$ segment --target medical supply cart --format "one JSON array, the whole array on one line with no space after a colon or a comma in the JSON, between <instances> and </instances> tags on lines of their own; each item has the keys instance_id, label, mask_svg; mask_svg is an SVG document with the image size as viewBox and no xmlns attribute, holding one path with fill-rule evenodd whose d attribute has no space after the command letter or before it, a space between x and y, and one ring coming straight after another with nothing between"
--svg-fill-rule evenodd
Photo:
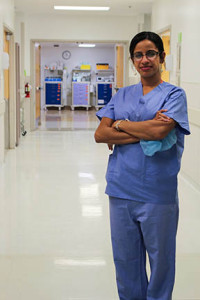
<instances>
[{"instance_id":1,"label":"medical supply cart","mask_svg":"<svg viewBox=\"0 0 200 300\"><path fill-rule=\"evenodd\" d=\"M44 74L44 85L45 105L45 109L48 107L59 107L59 111L63 105L63 70L59 69L56 68L58 67L53 65L49 67L45 65Z\"/></svg>"},{"instance_id":2,"label":"medical supply cart","mask_svg":"<svg viewBox=\"0 0 200 300\"><path fill-rule=\"evenodd\" d=\"M90 70L77 69L73 69L75 70L72 70L72 102L71 109L74 110L76 106L77 107L84 107L88 110L90 106L91 108L90 101L90 90L91 74Z\"/></svg>"},{"instance_id":3,"label":"medical supply cart","mask_svg":"<svg viewBox=\"0 0 200 300\"><path fill-rule=\"evenodd\" d=\"M62 97L62 83L61 79L57 78L45 78L45 108L50 107L58 107L59 109L60 110L62 106L63 108Z\"/></svg>"},{"instance_id":4,"label":"medical supply cart","mask_svg":"<svg viewBox=\"0 0 200 300\"><path fill-rule=\"evenodd\" d=\"M96 109L102 107L108 103L112 97L114 93L114 84L115 86L114 79L114 70L112 69L108 69L102 70L104 69L98 69L96 73L96 106L95 104Z\"/></svg>"},{"instance_id":5,"label":"medical supply cart","mask_svg":"<svg viewBox=\"0 0 200 300\"><path fill-rule=\"evenodd\" d=\"M105 83L101 82L103 83L97 83L96 90L96 108L97 108L101 107L105 105L109 102L112 97L113 93L113 83Z\"/></svg>"}]
</instances>

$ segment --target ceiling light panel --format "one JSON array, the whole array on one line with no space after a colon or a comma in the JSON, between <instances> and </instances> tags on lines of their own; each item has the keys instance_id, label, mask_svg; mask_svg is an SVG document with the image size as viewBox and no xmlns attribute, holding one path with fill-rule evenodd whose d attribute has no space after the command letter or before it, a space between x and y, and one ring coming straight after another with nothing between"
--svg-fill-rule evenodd
<instances>
[{"instance_id":1,"label":"ceiling light panel","mask_svg":"<svg viewBox=\"0 0 200 300\"><path fill-rule=\"evenodd\" d=\"M107 11L111 8L109 7L97 7L93 6L95 7L89 6L54 6L54 9L57 10L70 10L75 11L73 10L78 11Z\"/></svg>"},{"instance_id":2,"label":"ceiling light panel","mask_svg":"<svg viewBox=\"0 0 200 300\"><path fill-rule=\"evenodd\" d=\"M94 44L79 44L78 46L80 47L91 48L97 46Z\"/></svg>"}]
</instances>

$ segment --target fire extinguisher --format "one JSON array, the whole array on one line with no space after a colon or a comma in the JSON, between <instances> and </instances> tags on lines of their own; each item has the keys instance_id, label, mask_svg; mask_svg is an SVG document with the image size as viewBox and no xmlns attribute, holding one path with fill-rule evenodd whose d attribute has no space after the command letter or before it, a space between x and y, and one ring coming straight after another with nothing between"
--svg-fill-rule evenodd
<instances>
[{"instance_id":1,"label":"fire extinguisher","mask_svg":"<svg viewBox=\"0 0 200 300\"><path fill-rule=\"evenodd\" d=\"M30 85L31 84L27 83L25 85L25 96L26 98L30 98Z\"/></svg>"}]
</instances>

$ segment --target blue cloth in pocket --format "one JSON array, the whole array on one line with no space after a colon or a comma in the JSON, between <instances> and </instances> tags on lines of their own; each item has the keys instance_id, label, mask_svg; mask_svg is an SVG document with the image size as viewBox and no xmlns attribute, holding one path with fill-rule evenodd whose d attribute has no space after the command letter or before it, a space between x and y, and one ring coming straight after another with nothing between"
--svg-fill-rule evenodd
<instances>
[{"instance_id":1,"label":"blue cloth in pocket","mask_svg":"<svg viewBox=\"0 0 200 300\"><path fill-rule=\"evenodd\" d=\"M140 144L145 155L149 156L153 156L156 152L161 151L165 151L171 148L177 141L176 131L174 128L164 139L160 140L150 141L142 140L141 139Z\"/></svg>"}]
</instances>

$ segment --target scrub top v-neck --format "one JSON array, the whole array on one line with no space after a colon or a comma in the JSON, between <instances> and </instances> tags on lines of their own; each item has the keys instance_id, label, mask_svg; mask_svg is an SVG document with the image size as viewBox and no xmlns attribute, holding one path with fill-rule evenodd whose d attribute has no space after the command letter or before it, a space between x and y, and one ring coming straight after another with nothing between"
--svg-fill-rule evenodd
<instances>
[{"instance_id":1,"label":"scrub top v-neck","mask_svg":"<svg viewBox=\"0 0 200 300\"><path fill-rule=\"evenodd\" d=\"M177 124L175 129L177 137L177 142L171 149L164 151L155 153L152 157L146 156L143 151L139 142L134 144L116 145L113 152L109 157L108 167L106 175L107 183L106 192L109 196L143 202L157 203L161 204L174 203L177 201L177 175L180 169L180 162L184 146L184 134L190 134L187 112L186 96L184 91L180 88L165 82L160 84L144 96L141 82L140 83L120 89L113 97L107 105L97 112L97 116L101 121L101 118L106 117L113 120L128 119L131 121L143 121L153 119L157 111L161 109L167 109L166 115L175 120Z\"/></svg>"}]
</instances>

